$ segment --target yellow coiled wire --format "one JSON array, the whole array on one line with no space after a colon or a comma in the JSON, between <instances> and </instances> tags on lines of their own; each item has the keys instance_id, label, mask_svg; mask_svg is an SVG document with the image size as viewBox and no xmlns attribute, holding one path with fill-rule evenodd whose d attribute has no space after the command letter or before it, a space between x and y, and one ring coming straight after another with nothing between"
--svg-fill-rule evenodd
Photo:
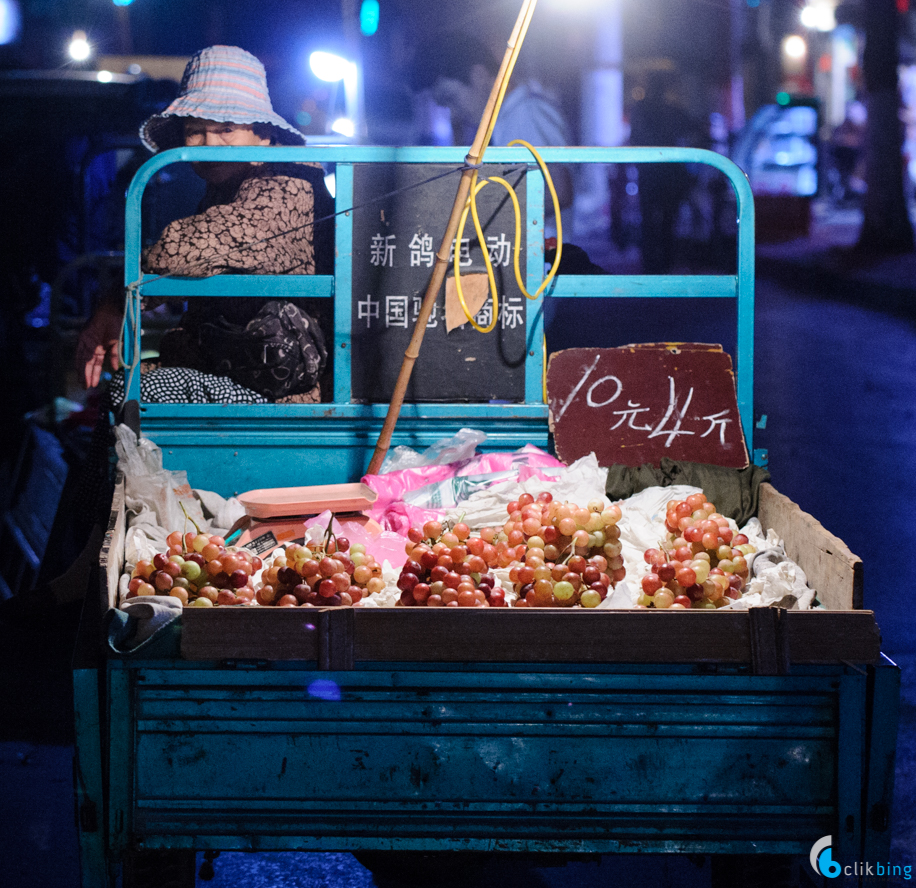
<instances>
[{"instance_id":1,"label":"yellow coiled wire","mask_svg":"<svg viewBox=\"0 0 916 888\"><path fill-rule=\"evenodd\" d=\"M514 268L517 284L526 297L531 300L538 298L554 278L560 262L562 250L562 227L559 203L553 183L545 164L537 151L530 143L520 139L511 141L510 145L523 145L532 153L543 175L551 196L557 228L557 246L555 258L550 270L534 294L529 293L522 279L519 263L521 224L520 206L514 188L502 177L493 177L478 183L478 170L473 173L469 195L461 216L456 237L453 262L456 290L461 307L467 319L475 329L482 333L492 332L497 322L499 313L498 295L492 265L477 210L476 196L488 181L497 182L506 188L512 201L515 215ZM475 230L484 258L493 305L492 320L486 328L479 325L470 314L462 289L459 262L460 256L457 248L465 228L468 212L472 214ZM504 75L501 80L494 106L478 158L481 163L495 127L511 76L538 0L525 0L517 25L518 31L510 40L511 49L508 55Z\"/></svg>"},{"instance_id":2,"label":"yellow coiled wire","mask_svg":"<svg viewBox=\"0 0 916 888\"><path fill-rule=\"evenodd\" d=\"M521 214L518 198L511 184L503 178L495 176L478 181L478 175L475 171L469 196L460 218L456 243L460 243L469 212L472 217L476 234L482 250L493 304L492 318L488 326L484 327L478 324L472 316L465 300L461 283L459 260L459 250L455 250L453 261L456 291L460 305L467 319L478 332L487 333L494 329L498 320L499 308L497 288L491 260L477 209L476 196L489 182L498 183L506 189L512 202L515 216L515 230L513 263L516 280L521 291L527 299L536 300L550 284L558 269L562 252L562 224L558 198L549 172L539 153L530 143L519 139L508 144L525 146L533 155L543 175L551 196L557 228L557 246L555 258L548 273L533 294L528 291L522 278L520 266Z\"/></svg>"}]
</instances>

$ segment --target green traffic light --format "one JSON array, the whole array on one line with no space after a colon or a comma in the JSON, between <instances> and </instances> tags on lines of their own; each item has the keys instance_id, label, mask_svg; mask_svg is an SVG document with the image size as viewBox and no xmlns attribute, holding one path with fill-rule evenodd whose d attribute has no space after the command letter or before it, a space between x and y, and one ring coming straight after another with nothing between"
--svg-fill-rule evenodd
<instances>
[{"instance_id":1,"label":"green traffic light","mask_svg":"<svg viewBox=\"0 0 916 888\"><path fill-rule=\"evenodd\" d=\"M380 5L378 0L363 0L360 11L360 28L363 35L368 36L374 35L378 30L380 15Z\"/></svg>"},{"instance_id":2,"label":"green traffic light","mask_svg":"<svg viewBox=\"0 0 916 888\"><path fill-rule=\"evenodd\" d=\"M784 106L789 105L791 101L791 97L789 93L785 92L779 92L776 96L776 102L780 105Z\"/></svg>"}]
</instances>

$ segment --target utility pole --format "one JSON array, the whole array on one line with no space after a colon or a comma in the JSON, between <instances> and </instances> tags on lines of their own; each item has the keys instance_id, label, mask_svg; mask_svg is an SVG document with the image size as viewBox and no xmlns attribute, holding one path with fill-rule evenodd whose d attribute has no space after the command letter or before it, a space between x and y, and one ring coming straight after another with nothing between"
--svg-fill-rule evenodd
<instances>
[{"instance_id":1,"label":"utility pole","mask_svg":"<svg viewBox=\"0 0 916 888\"><path fill-rule=\"evenodd\" d=\"M899 60L900 15L896 0L864 0L861 5L865 34L863 72L868 118L866 138L866 192L863 210L863 222L857 245L862 251L891 253L912 251L914 247L914 233L908 210L904 181L905 172L902 150L903 139L897 69Z\"/></svg>"}]
</instances>

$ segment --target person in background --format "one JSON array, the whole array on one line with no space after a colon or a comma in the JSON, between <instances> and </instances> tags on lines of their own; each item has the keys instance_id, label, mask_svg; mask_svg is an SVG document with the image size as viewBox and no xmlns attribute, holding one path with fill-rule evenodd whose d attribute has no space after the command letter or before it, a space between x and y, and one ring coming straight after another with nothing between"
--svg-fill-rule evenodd
<instances>
[{"instance_id":1,"label":"person in background","mask_svg":"<svg viewBox=\"0 0 916 888\"><path fill-rule=\"evenodd\" d=\"M850 104L844 119L834 130L830 138L829 146L836 175L834 194L839 202L854 201L861 199L866 189L865 176L865 148L867 128L867 112L864 104L857 100Z\"/></svg>"},{"instance_id":2,"label":"person in background","mask_svg":"<svg viewBox=\"0 0 916 888\"><path fill-rule=\"evenodd\" d=\"M143 271L159 275L205 276L223 273L272 275L330 273L333 261L332 222L314 223L333 214L333 202L324 184L324 171L319 164L287 163L194 162L194 170L207 184L198 213L167 225L157 242L143 252ZM276 303L268 310L268 299L200 297L191 300L178 329L164 335L160 350L160 364L226 376L271 398L312 392L327 355L320 326L304 309L304 304ZM273 110L267 87L265 70L257 58L236 46L211 46L195 54L187 64L177 98L161 113L151 116L140 128L140 139L153 153L177 147L303 145L306 139ZM98 385L106 361L116 370L119 365L118 345L123 319L121 300L107 299L102 304L80 337L76 358L88 388ZM283 335L290 340L274 371L262 371L245 349L223 348L253 336L256 345L266 329L283 350ZM291 383L288 373L299 374Z\"/></svg>"},{"instance_id":3,"label":"person in background","mask_svg":"<svg viewBox=\"0 0 916 888\"><path fill-rule=\"evenodd\" d=\"M693 182L692 174L684 164L662 163L639 164L638 182L641 219L640 238L643 271L648 274L670 273L674 262L675 226L681 205L688 195ZM703 143L702 126L671 98L672 74L667 71L653 71L648 77L644 97L633 106L630 113L631 132L630 141L631 146L674 147L698 147Z\"/></svg>"},{"instance_id":4,"label":"person in background","mask_svg":"<svg viewBox=\"0 0 916 888\"><path fill-rule=\"evenodd\" d=\"M416 90L430 90L434 102L450 111L454 144L472 144L490 93L499 70L499 62L483 42L469 34L443 34L423 44L414 63L414 83ZM568 146L571 141L569 126L555 95L535 79L526 79L519 83L510 83L499 112L490 143L495 146L503 146L516 139L526 140L536 148L546 146ZM563 165L551 165L550 170L561 208L570 206L573 199L573 181L570 169Z\"/></svg>"}]
</instances>

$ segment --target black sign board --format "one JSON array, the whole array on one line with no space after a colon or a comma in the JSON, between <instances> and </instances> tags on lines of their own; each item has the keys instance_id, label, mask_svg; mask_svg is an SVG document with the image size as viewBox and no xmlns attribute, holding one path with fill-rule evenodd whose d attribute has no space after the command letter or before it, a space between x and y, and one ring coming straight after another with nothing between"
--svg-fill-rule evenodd
<instances>
[{"instance_id":1,"label":"black sign board","mask_svg":"<svg viewBox=\"0 0 916 888\"><path fill-rule=\"evenodd\" d=\"M389 402L413 331L459 184L460 172L435 179L450 167L440 164L355 165L352 271L352 395L355 402ZM478 211L495 274L499 299L499 317L493 331L483 335L467 323L447 333L445 321L445 286L439 293L408 388L407 402L455 402L524 401L527 301L516 282L513 266L515 219L511 200L504 186L491 182L477 196ZM458 248L461 276L486 273L483 255L470 215ZM525 275L525 170L517 166L486 165L479 174L502 176L515 188L522 214L521 272ZM475 318L485 328L492 318L493 304L489 296Z\"/></svg>"}]
</instances>

